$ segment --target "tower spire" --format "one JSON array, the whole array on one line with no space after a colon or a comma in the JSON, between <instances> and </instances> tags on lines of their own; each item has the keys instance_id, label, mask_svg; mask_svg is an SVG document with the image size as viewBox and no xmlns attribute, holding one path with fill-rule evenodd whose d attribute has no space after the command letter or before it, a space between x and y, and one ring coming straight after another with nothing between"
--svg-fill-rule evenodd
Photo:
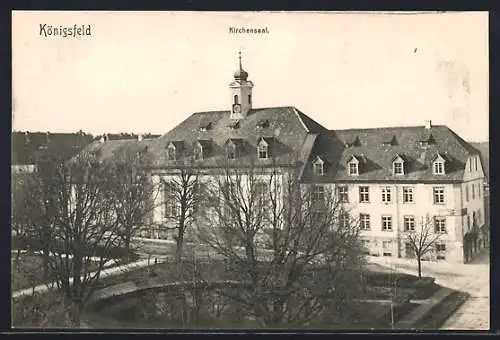
<instances>
[{"instance_id":1,"label":"tower spire","mask_svg":"<svg viewBox=\"0 0 500 340\"><path fill-rule=\"evenodd\" d=\"M241 50L238 52L239 63L239 67L240 71L243 71L242 65L242 61Z\"/></svg>"}]
</instances>

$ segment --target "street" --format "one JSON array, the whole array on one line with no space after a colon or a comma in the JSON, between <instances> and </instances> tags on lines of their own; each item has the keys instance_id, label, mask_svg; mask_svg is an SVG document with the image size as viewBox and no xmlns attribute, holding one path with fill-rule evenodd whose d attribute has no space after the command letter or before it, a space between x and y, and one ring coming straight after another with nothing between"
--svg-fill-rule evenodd
<instances>
[{"instance_id":1,"label":"street","mask_svg":"<svg viewBox=\"0 0 500 340\"><path fill-rule=\"evenodd\" d=\"M422 275L435 277L437 284L450 288L466 292L471 295L470 299L463 304L443 325L440 329L453 330L488 330L490 326L489 297L490 282L489 279L489 250L484 248L473 262L468 264L462 264L439 262L422 262ZM394 270L399 272L417 275L417 263L413 260L394 258L383 258L369 256L369 262L375 263L394 268Z\"/></svg>"}]
</instances>

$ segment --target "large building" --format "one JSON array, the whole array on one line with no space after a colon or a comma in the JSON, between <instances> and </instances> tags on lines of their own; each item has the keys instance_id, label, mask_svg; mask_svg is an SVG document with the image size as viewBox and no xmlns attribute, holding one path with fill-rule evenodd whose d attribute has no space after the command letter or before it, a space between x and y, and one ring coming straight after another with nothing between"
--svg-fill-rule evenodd
<instances>
[{"instance_id":1,"label":"large building","mask_svg":"<svg viewBox=\"0 0 500 340\"><path fill-rule=\"evenodd\" d=\"M446 126L434 125L429 121L421 126L339 130L329 130L293 106L254 108L253 86L242 66L240 57L239 67L229 85L227 110L194 113L169 132L149 143L148 147L154 158L153 179L158 184L166 182L177 173L179 165L194 160L190 164L209 173L220 169L221 164L259 164L262 168L299 169L301 183L312 184L320 195L326 187L334 189L347 210L359 221L367 254L379 256L405 257L413 256L405 237L423 223L430 223L433 233L440 234L429 259L463 262L469 261L480 248L487 244L488 234L484 211L484 174L479 152ZM171 203L167 201L154 212L154 220L160 225L167 222Z\"/></svg>"}]
</instances>

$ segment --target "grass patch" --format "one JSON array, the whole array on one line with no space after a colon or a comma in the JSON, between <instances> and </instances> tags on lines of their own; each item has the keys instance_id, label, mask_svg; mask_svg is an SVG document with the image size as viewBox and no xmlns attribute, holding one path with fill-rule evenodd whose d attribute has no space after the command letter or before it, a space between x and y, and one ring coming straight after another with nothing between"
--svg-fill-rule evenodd
<instances>
[{"instance_id":1,"label":"grass patch","mask_svg":"<svg viewBox=\"0 0 500 340\"><path fill-rule=\"evenodd\" d=\"M426 330L434 330L439 329L442 325L470 296L468 293L459 291L454 291L445 298L438 304L434 306L430 309L426 315L421 318L414 324L414 328Z\"/></svg>"}]
</instances>

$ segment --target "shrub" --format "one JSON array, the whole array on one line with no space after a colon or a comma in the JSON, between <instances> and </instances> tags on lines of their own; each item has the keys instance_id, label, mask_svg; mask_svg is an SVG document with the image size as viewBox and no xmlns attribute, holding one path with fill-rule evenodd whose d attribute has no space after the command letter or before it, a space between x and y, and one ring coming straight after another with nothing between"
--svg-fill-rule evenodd
<instances>
[{"instance_id":1,"label":"shrub","mask_svg":"<svg viewBox=\"0 0 500 340\"><path fill-rule=\"evenodd\" d=\"M369 272L365 272L365 278L368 285L377 286L386 286L384 287L396 286L404 288L412 288L414 283L417 279L417 277L412 275L396 273Z\"/></svg>"}]
</instances>

